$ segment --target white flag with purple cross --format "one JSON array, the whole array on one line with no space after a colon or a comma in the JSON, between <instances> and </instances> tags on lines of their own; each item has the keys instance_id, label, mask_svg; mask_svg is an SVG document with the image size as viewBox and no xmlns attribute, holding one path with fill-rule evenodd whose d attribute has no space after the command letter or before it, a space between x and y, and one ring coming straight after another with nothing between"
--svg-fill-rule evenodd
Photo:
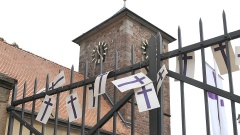
<instances>
[{"instance_id":1,"label":"white flag with purple cross","mask_svg":"<svg viewBox=\"0 0 240 135\"><path fill-rule=\"evenodd\" d=\"M157 94L161 86L163 81L167 74L168 73L166 68L165 65L163 65L157 74Z\"/></svg>"},{"instance_id":2,"label":"white flag with purple cross","mask_svg":"<svg viewBox=\"0 0 240 135\"><path fill-rule=\"evenodd\" d=\"M122 92L124 92L128 90L141 87L152 82L146 75L140 72L141 73L137 73L137 74L126 77L112 81L113 84Z\"/></svg>"},{"instance_id":3,"label":"white flag with purple cross","mask_svg":"<svg viewBox=\"0 0 240 135\"><path fill-rule=\"evenodd\" d=\"M95 97L99 95L104 94L106 90L106 83L107 77L109 73L110 72L105 72L107 73L104 73L100 75L97 76L95 80L94 87L94 95Z\"/></svg>"},{"instance_id":4,"label":"white flag with purple cross","mask_svg":"<svg viewBox=\"0 0 240 135\"><path fill-rule=\"evenodd\" d=\"M134 89L136 99L139 111L140 112L141 112L153 109L160 107L160 105L157 97L156 92L154 88L153 83L150 83L146 85L139 88Z\"/></svg>"},{"instance_id":5,"label":"white flag with purple cross","mask_svg":"<svg viewBox=\"0 0 240 135\"><path fill-rule=\"evenodd\" d=\"M235 63L236 65L240 65L240 46L235 46Z\"/></svg>"},{"instance_id":6,"label":"white flag with purple cross","mask_svg":"<svg viewBox=\"0 0 240 135\"><path fill-rule=\"evenodd\" d=\"M54 79L53 81L49 83L49 90L50 90L60 87L64 84L65 84L66 80L65 79L64 71L61 71ZM45 88L44 88L40 90L36 93L39 94L37 93L42 93L46 91Z\"/></svg>"},{"instance_id":7,"label":"white flag with purple cross","mask_svg":"<svg viewBox=\"0 0 240 135\"><path fill-rule=\"evenodd\" d=\"M39 112L36 118L36 120L44 124L46 124L50 116L53 109L54 105L56 101L57 100L53 97L49 97L51 96L46 95L44 99Z\"/></svg>"},{"instance_id":8,"label":"white flag with purple cross","mask_svg":"<svg viewBox=\"0 0 240 135\"><path fill-rule=\"evenodd\" d=\"M95 108L97 107L98 103L98 96L95 97L94 94L94 84L90 84L89 86L88 84L88 109Z\"/></svg>"},{"instance_id":9,"label":"white flag with purple cross","mask_svg":"<svg viewBox=\"0 0 240 135\"><path fill-rule=\"evenodd\" d=\"M53 90L52 89L60 87L64 84L65 84L66 80L65 79L64 71L61 71L54 79L53 81L49 83L49 90ZM35 94L37 94L42 93L46 91L46 89L44 88L40 90ZM50 117L53 118L55 117L55 111L53 110ZM41 99L42 103L44 99L42 97Z\"/></svg>"},{"instance_id":10,"label":"white flag with purple cross","mask_svg":"<svg viewBox=\"0 0 240 135\"><path fill-rule=\"evenodd\" d=\"M69 122L71 122L77 119L82 117L82 113L81 106L80 106L78 97L77 93L74 93L70 94L68 97L67 95L66 101L66 105L69 118Z\"/></svg>"},{"instance_id":11,"label":"white flag with purple cross","mask_svg":"<svg viewBox=\"0 0 240 135\"><path fill-rule=\"evenodd\" d=\"M229 50L229 52L230 58L227 58L226 51L226 47L225 42L221 43L220 43L216 45L211 46L211 48L214 58L215 59L221 75L227 74L228 73L227 66L227 60L230 60L231 64L231 68L232 68L231 70L232 72L240 70L239 69L239 68L235 63L235 58L233 50L231 43L232 42L228 42Z\"/></svg>"},{"instance_id":12,"label":"white flag with purple cross","mask_svg":"<svg viewBox=\"0 0 240 135\"><path fill-rule=\"evenodd\" d=\"M228 135L227 130L227 124L225 112L224 103L223 98L213 93L209 92L208 93L208 101L209 105L211 122L212 130L211 130L213 135ZM218 68L213 69L210 65L206 63L206 67L207 83L208 84L218 88L222 89L222 77L218 74L217 69Z\"/></svg>"},{"instance_id":13,"label":"white flag with purple cross","mask_svg":"<svg viewBox=\"0 0 240 135\"><path fill-rule=\"evenodd\" d=\"M182 67L183 72L182 70L183 75L191 78L194 78L195 64L195 53L193 52L189 52L191 53L183 54L182 57L182 63L183 69ZM176 72L179 73L180 73L179 70L180 72L179 63L179 57L176 57Z\"/></svg>"}]
</instances>

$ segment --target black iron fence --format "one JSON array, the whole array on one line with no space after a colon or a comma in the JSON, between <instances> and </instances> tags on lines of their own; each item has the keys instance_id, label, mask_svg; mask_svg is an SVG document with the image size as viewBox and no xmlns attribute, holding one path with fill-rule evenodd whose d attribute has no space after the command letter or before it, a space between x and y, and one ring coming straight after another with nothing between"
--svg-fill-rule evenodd
<instances>
[{"instance_id":1,"label":"black iron fence","mask_svg":"<svg viewBox=\"0 0 240 135\"><path fill-rule=\"evenodd\" d=\"M157 34L157 38L151 37L149 41L149 59L138 63L134 63L134 50L132 46L132 55L131 59L132 65L126 67L118 70L118 54L116 50L114 70L109 73L108 78L117 79L117 76L127 73L134 74L135 71L144 68L148 68L148 77L152 80L157 80L157 72L160 68L163 60L167 60L170 58L179 56L180 74L172 71L168 70L168 76L180 81L181 104L182 134L186 135L186 123L185 118L184 83L190 84L203 90L204 94L206 123L206 134L210 135L210 126L208 101L207 92L210 92L231 100L231 106L233 130L234 135L237 135L236 111L235 107L235 103L240 103L240 96L234 94L234 92L230 62L229 48L227 42L240 37L240 30L228 33L225 14L223 11L223 22L224 34L204 41L203 34L203 28L201 19L199 22L200 38L200 42L184 47L182 47L181 36L181 31L179 27L178 32L178 42L179 48L175 50L166 53L162 53L162 38L160 33ZM42 93L36 94L37 87L37 80L35 80L34 92L32 96L26 97L26 85L25 85L22 99L16 100L17 88L13 89L11 106L7 109L10 113L8 129L8 135L12 135L13 127L13 121L16 120L20 122L20 130L19 134L22 134L22 127L24 126L29 130L31 134L41 135L45 134L45 126L43 123L41 131L36 130L33 126L36 114L35 109L36 100L42 98L46 95L52 95L56 94L57 98L56 103L55 118L52 122L54 123L54 135L56 135L59 123L65 123L67 128L67 134L70 134L70 129L74 127L81 128L81 132L78 134L107 134L109 133L99 130L109 119L113 117L113 133L108 134L116 134L117 127L116 120L117 115L122 116L118 111L131 99L131 122L128 123L131 127L131 135L135 135L135 126L134 91L132 90L127 93L122 99L117 100L117 90L115 87L111 110L104 116L100 119L101 102L101 98L98 98L97 118L97 122L93 127L85 126L86 100L87 85L94 83L95 77L87 79L88 67L88 63L86 62L86 66L84 74L84 80L77 82L73 82L73 68L71 74L71 79L70 84L49 91L48 81L49 83L49 78L47 75L46 84L46 93ZM217 44L225 42L227 59L227 64L230 92L227 92L213 86L206 84L206 78L205 55L204 48ZM83 87L82 112L82 121L80 125L78 125L64 121L58 119L59 99L59 94L66 91L72 92L72 90L79 87ZM182 72L182 55L201 49L203 83L201 82L185 76ZM149 111L149 135L164 135L164 110L163 112L164 104L163 88L162 86L158 96L161 107L160 108ZM32 101L32 108L31 112L25 112L25 103ZM24 118L27 114L31 119L29 124ZM102 62L100 62L99 74L102 74ZM18 105L22 105L21 110L19 110ZM156 88L156 81L153 82Z\"/></svg>"}]
</instances>

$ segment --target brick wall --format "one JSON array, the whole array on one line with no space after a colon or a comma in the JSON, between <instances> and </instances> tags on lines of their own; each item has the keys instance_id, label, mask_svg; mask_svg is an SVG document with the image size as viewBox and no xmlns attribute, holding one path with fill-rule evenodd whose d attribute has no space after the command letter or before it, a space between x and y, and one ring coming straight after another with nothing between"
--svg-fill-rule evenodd
<instances>
[{"instance_id":1,"label":"brick wall","mask_svg":"<svg viewBox=\"0 0 240 135\"><path fill-rule=\"evenodd\" d=\"M127 16L121 18L117 21L87 38L80 42L80 47L81 45L79 64L79 72L83 73L85 65L86 60L90 62L92 59L91 55L94 46L97 45L99 41L103 41L108 44L108 53L106 57L105 61L103 65L103 72L110 71L114 69L114 62L115 50L118 49L118 67L122 68L131 64L131 46L134 45L135 47L134 51L135 53L135 61L138 62L143 60L143 57L141 47L142 41L147 40L153 35L156 36L156 33L148 29L148 28ZM136 105L135 110L136 108L135 123L136 127L135 131L141 134L148 134L148 124L149 120L148 113L149 112L139 113ZM164 111L166 114L170 114L169 78L164 81ZM94 65L94 63L89 63L88 75L89 77L93 77L99 75L99 66ZM130 105L128 102L120 111L123 115L126 120L130 122L131 116ZM170 118L165 116L165 131L166 135L170 135ZM113 79L109 79L107 83L107 91L113 100L113 86L110 81ZM163 51L166 52L168 51L168 41L163 38ZM118 95L118 99L121 99L126 93L121 93L117 90ZM164 62L168 69L168 61L164 61ZM120 78L131 74L128 74L117 77ZM141 70L144 71L144 69Z\"/></svg>"},{"instance_id":2,"label":"brick wall","mask_svg":"<svg viewBox=\"0 0 240 135\"><path fill-rule=\"evenodd\" d=\"M5 132L6 126L8 115L7 110L6 110L9 97L10 93L10 92L13 88L13 87L17 82L18 81L14 79L7 76L7 75L0 73L0 130L3 134Z\"/></svg>"}]
</instances>

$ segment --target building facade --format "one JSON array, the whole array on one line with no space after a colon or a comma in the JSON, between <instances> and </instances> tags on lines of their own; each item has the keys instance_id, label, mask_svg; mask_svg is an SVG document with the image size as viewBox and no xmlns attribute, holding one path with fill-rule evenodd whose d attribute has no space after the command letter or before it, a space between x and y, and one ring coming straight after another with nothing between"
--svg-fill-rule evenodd
<instances>
[{"instance_id":1,"label":"building facade","mask_svg":"<svg viewBox=\"0 0 240 135\"><path fill-rule=\"evenodd\" d=\"M147 54L143 56L143 51L148 51L143 49L142 50L142 45L147 43L148 39L152 36L156 36L159 31L163 38L163 45L162 47L164 52L168 52L168 44L174 41L176 39L171 36L165 32L158 28L128 9L124 7L119 11L111 17L97 26L73 40L73 42L77 43L80 47L79 70L80 73L83 73L85 65L84 64L85 61L92 61L89 65L89 72L88 77L94 77L99 75L98 53L102 54L104 58L103 67L103 73L114 69L114 56L117 49L118 55L118 69L131 65L131 47L134 46L135 60L136 63L145 60ZM164 113L166 114L164 118L165 134L170 135L170 103L169 80L167 77L163 84L164 88ZM139 113L136 105L135 109L136 111L135 118L135 130L140 134L149 134L148 123L149 121L148 112ZM128 102L120 111L126 121L130 121L131 117L131 112L130 105ZM113 88L114 86L110 83L111 79L109 79L107 83L107 92L113 100ZM105 45L102 50L95 50L96 46L100 46L101 45ZM121 99L125 93L120 93L118 90L118 99ZM163 61L166 66L168 69L168 61ZM146 73L146 69L141 69L140 71ZM104 48L107 48L105 52ZM117 77L121 78L122 76Z\"/></svg>"}]
</instances>

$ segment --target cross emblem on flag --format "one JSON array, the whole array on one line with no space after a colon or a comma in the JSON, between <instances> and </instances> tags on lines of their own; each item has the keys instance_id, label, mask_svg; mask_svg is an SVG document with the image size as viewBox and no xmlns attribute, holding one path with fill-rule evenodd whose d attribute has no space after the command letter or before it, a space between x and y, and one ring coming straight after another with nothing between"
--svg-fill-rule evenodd
<instances>
[{"instance_id":1,"label":"cross emblem on flag","mask_svg":"<svg viewBox=\"0 0 240 135\"><path fill-rule=\"evenodd\" d=\"M166 68L165 65L163 65L157 74L157 94L162 84L164 78L166 77L167 73L168 73Z\"/></svg>"},{"instance_id":2,"label":"cross emblem on flag","mask_svg":"<svg viewBox=\"0 0 240 135\"><path fill-rule=\"evenodd\" d=\"M192 59L194 58L191 56L187 56L187 54L184 54L182 58L182 59L184 63L183 71L183 75L187 76L186 75L187 67L187 62L189 58L189 60Z\"/></svg>"},{"instance_id":3,"label":"cross emblem on flag","mask_svg":"<svg viewBox=\"0 0 240 135\"><path fill-rule=\"evenodd\" d=\"M112 81L113 84L122 92L124 92L128 90L141 87L152 82L146 75L140 72L140 73L126 77Z\"/></svg>"},{"instance_id":4,"label":"cross emblem on flag","mask_svg":"<svg viewBox=\"0 0 240 135\"><path fill-rule=\"evenodd\" d=\"M44 124L46 124L50 116L53 109L54 103L55 105L56 99L53 97L49 97L51 96L46 95L44 100L42 104L39 112L36 118L36 120Z\"/></svg>"},{"instance_id":5,"label":"cross emblem on flag","mask_svg":"<svg viewBox=\"0 0 240 135\"><path fill-rule=\"evenodd\" d=\"M153 83L150 83L146 85L139 88L134 89L136 99L138 106L139 112L141 112L153 109L160 107L160 105L154 88Z\"/></svg>"},{"instance_id":6,"label":"cross emblem on flag","mask_svg":"<svg viewBox=\"0 0 240 135\"><path fill-rule=\"evenodd\" d=\"M97 107L98 103L98 96L95 97L94 94L94 84L90 84L89 86L88 84L88 109L95 108Z\"/></svg>"},{"instance_id":7,"label":"cross emblem on flag","mask_svg":"<svg viewBox=\"0 0 240 135\"><path fill-rule=\"evenodd\" d=\"M77 93L74 93L70 95L66 98L66 105L69 118L69 122L71 122L79 118L81 118L82 114L82 112L79 102Z\"/></svg>"},{"instance_id":8,"label":"cross emblem on flag","mask_svg":"<svg viewBox=\"0 0 240 135\"><path fill-rule=\"evenodd\" d=\"M229 56L230 54L229 58L227 57L226 52L226 47L225 42L221 43L220 43L216 45L211 46L211 49L215 60L219 69L221 75L227 74L228 73L227 64L227 60L230 60L232 70L231 68L231 70L232 72L240 70L239 69L239 67L235 64L236 60L235 62L236 55L235 57L232 46L230 40L228 43L229 52ZM238 57L237 59L239 59Z\"/></svg>"},{"instance_id":9,"label":"cross emblem on flag","mask_svg":"<svg viewBox=\"0 0 240 135\"><path fill-rule=\"evenodd\" d=\"M184 54L180 57L182 57L183 67L183 72L182 72L184 76L191 77L189 78L194 78L195 62L195 53L193 52L189 52L191 53ZM180 73L179 70L180 72L179 63L179 56L176 61L176 72L179 73Z\"/></svg>"},{"instance_id":10,"label":"cross emblem on flag","mask_svg":"<svg viewBox=\"0 0 240 135\"><path fill-rule=\"evenodd\" d=\"M121 87L126 85L133 84L139 82L140 84L144 84L143 80L147 77L143 77L139 78L138 76L134 76L135 80L123 83L118 85L118 87Z\"/></svg>"},{"instance_id":11,"label":"cross emblem on flag","mask_svg":"<svg viewBox=\"0 0 240 135\"><path fill-rule=\"evenodd\" d=\"M96 77L94 85L94 95L95 97L99 95L104 94L106 90L106 83L107 77L109 73L110 72L105 72L107 73L104 73Z\"/></svg>"}]
</instances>

